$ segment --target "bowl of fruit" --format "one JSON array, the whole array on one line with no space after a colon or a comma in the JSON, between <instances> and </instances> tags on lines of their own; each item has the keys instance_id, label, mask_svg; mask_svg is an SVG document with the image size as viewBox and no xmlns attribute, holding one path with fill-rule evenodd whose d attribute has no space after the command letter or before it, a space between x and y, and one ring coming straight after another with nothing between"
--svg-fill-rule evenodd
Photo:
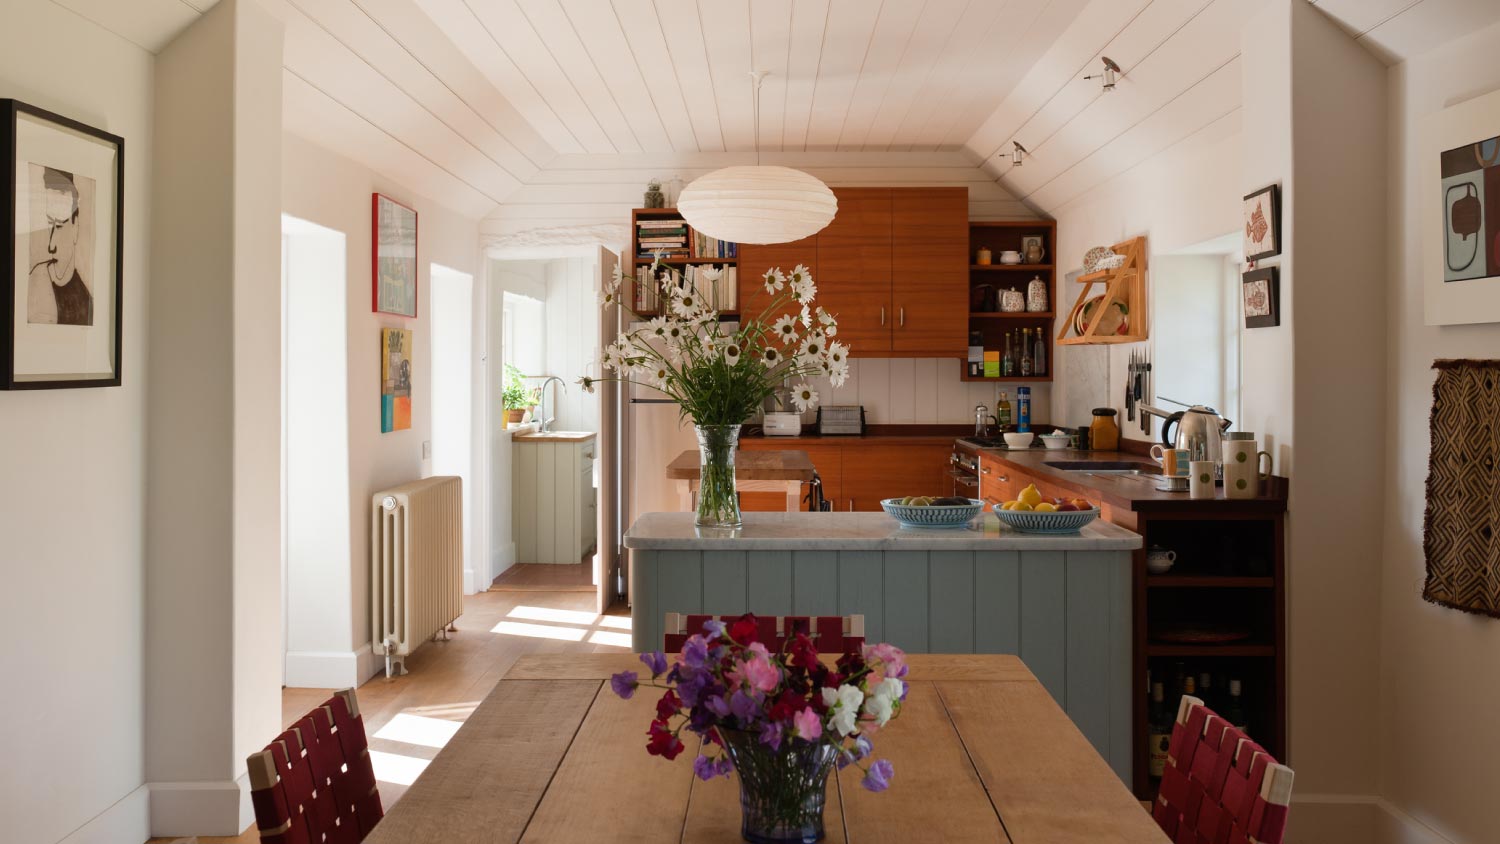
<instances>
[{"instance_id":1,"label":"bowl of fruit","mask_svg":"<svg viewBox=\"0 0 1500 844\"><path fill-rule=\"evenodd\" d=\"M994 505L993 511L999 520L1019 532L1027 533L1056 534L1075 533L1099 516L1100 510L1096 505L1083 498L1056 498L1046 501L1033 483L1022 490L1017 499Z\"/></svg>"},{"instance_id":2,"label":"bowl of fruit","mask_svg":"<svg viewBox=\"0 0 1500 844\"><path fill-rule=\"evenodd\" d=\"M984 501L960 497L907 496L903 498L883 499L881 504L886 513L898 520L903 526L926 528L960 528L965 526L984 509Z\"/></svg>"}]
</instances>

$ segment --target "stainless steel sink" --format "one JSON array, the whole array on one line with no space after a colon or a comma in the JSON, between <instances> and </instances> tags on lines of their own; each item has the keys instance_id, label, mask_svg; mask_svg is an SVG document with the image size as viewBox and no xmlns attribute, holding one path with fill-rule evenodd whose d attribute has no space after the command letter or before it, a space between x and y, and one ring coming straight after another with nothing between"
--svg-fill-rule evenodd
<instances>
[{"instance_id":1,"label":"stainless steel sink","mask_svg":"<svg viewBox=\"0 0 1500 844\"><path fill-rule=\"evenodd\" d=\"M1120 475L1133 476L1148 475L1157 476L1161 474L1161 468L1156 464L1132 461L1048 461L1043 464L1053 468L1099 475Z\"/></svg>"}]
</instances>

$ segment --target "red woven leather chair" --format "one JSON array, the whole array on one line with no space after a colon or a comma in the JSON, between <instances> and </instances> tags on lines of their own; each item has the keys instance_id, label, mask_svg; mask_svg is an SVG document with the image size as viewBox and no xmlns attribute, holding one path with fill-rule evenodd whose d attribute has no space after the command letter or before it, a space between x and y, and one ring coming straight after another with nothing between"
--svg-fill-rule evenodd
<instances>
[{"instance_id":1,"label":"red woven leather chair","mask_svg":"<svg viewBox=\"0 0 1500 844\"><path fill-rule=\"evenodd\" d=\"M252 800L261 841L270 844L358 844L384 816L369 754L364 727L353 688L339 691L276 738L266 749L247 757Z\"/></svg>"},{"instance_id":2,"label":"red woven leather chair","mask_svg":"<svg viewBox=\"0 0 1500 844\"><path fill-rule=\"evenodd\" d=\"M786 638L800 632L809 636L820 653L858 653L865 642L863 615L846 616L787 616L783 617L757 616L759 639L770 651L780 650ZM667 613L665 622L664 649L668 653L680 651L689 636L701 632L705 622L714 617L709 615ZM719 616L720 620L728 623L736 620L739 616Z\"/></svg>"},{"instance_id":3,"label":"red woven leather chair","mask_svg":"<svg viewBox=\"0 0 1500 844\"><path fill-rule=\"evenodd\" d=\"M1278 762L1262 747L1207 708L1199 698L1183 696L1169 746L1167 764L1152 812L1154 819L1175 844L1282 844L1294 772Z\"/></svg>"}]
</instances>

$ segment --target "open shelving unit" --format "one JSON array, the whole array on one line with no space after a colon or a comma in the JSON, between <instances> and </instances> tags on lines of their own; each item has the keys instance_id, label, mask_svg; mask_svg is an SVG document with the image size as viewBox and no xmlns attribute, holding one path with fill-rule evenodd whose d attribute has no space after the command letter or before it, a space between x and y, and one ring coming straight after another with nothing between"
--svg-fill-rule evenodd
<instances>
[{"instance_id":1,"label":"open shelving unit","mask_svg":"<svg viewBox=\"0 0 1500 844\"><path fill-rule=\"evenodd\" d=\"M1000 383L1052 382L1056 357L1052 331L1057 312L1055 262L1029 264L970 264L968 328L971 345L981 345L987 350L1004 351L1004 338L1009 333L1019 334L1021 329L1032 329L1042 339L1047 353L1047 365L1042 374L1027 376L1016 375L991 377L969 375L967 358L959 360L962 381ZM1027 220L1023 221L971 221L969 225L969 254L972 262L980 248L988 248L997 259L1003 250L1021 251L1022 238L1030 236L1043 237L1044 258L1052 258L1056 249L1056 222L1049 220ZM1041 312L1004 312L999 309L1000 295L1006 290L1018 290L1024 295L1030 282L1038 277L1046 282L1049 308Z\"/></svg>"},{"instance_id":2,"label":"open shelving unit","mask_svg":"<svg viewBox=\"0 0 1500 844\"><path fill-rule=\"evenodd\" d=\"M689 255L682 257L665 258L660 261L662 265L680 271L689 266L737 267L738 263L738 244L735 257L715 256L698 256L694 251L695 244L694 229L689 226L676 208L638 208L632 210L631 225L631 254L633 268L649 266L657 261L653 257L641 257L640 229L638 224L644 221L682 221L687 232L686 239ZM633 306L636 301L638 278L632 271L630 281L630 296L627 303ZM740 311L736 309L720 309L720 318L737 318ZM658 310L636 310L641 317L651 317L659 315Z\"/></svg>"}]
</instances>

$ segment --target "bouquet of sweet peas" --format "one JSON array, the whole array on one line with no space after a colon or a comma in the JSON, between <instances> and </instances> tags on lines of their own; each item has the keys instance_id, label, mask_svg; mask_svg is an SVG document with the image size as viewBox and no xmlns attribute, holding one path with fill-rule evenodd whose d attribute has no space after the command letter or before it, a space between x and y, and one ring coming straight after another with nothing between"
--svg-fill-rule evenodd
<instances>
[{"instance_id":1,"label":"bouquet of sweet peas","mask_svg":"<svg viewBox=\"0 0 1500 844\"><path fill-rule=\"evenodd\" d=\"M694 765L695 774L705 780L727 775L734 768L726 753L723 731L755 734L765 749L773 752L824 743L838 750L837 767L855 764L864 771L862 785L875 793L887 789L894 772L890 760L871 760L873 735L899 713L907 693L905 653L890 644L864 645L859 654L843 654L831 668L821 661L811 639L801 632L788 637L780 651L772 652L760 641L755 616L745 615L731 622L707 621L702 632L689 637L670 669L662 651L640 655L652 678L643 682L636 671L625 671L611 676L611 687L621 698L630 698L641 685L665 689L648 732L647 752L674 760L685 748L680 736L684 728L704 739Z\"/></svg>"}]
</instances>

